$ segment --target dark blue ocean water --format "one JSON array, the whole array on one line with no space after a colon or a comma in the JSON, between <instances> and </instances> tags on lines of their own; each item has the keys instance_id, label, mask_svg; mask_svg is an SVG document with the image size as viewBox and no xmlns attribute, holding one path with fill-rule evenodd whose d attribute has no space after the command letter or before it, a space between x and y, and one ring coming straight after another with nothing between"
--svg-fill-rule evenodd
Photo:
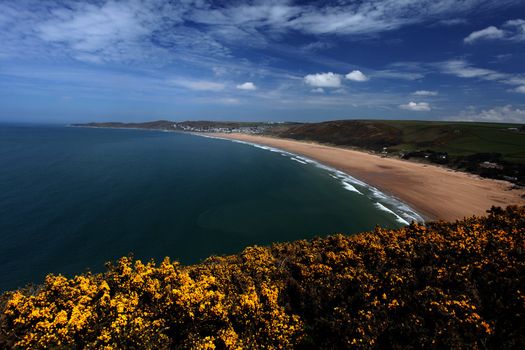
<instances>
[{"instance_id":1,"label":"dark blue ocean water","mask_svg":"<svg viewBox=\"0 0 525 350\"><path fill-rule=\"evenodd\" d=\"M30 282L41 283L46 273L61 273L71 276L88 270L101 271L105 262L130 253L142 259L170 257L185 263L194 263L212 254L228 254L238 252L248 245L267 245L273 242L301 239L338 232L351 233L371 229L377 224L393 227L401 225L395 216L378 208L375 199L345 188L335 174L312 164L303 164L277 152L271 152L248 145L185 134L138 130L95 129L64 127L0 126L0 290L14 289Z\"/></svg>"}]
</instances>

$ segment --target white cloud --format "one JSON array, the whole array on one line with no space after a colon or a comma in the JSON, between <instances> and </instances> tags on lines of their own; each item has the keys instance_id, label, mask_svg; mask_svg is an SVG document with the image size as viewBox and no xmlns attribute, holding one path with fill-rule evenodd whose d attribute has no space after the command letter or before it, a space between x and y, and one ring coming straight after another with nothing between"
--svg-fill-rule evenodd
<instances>
[{"instance_id":1,"label":"white cloud","mask_svg":"<svg viewBox=\"0 0 525 350\"><path fill-rule=\"evenodd\" d=\"M486 28L478 31L473 32L467 36L464 40L465 43L472 43L474 42L482 39L486 40L495 39L499 39L504 38L506 34L504 30L498 29L498 28L494 26L490 26Z\"/></svg>"},{"instance_id":2,"label":"white cloud","mask_svg":"<svg viewBox=\"0 0 525 350\"><path fill-rule=\"evenodd\" d=\"M321 94L325 92L326 91L322 88L314 88L316 89L312 89L311 92L316 93L321 93Z\"/></svg>"},{"instance_id":3,"label":"white cloud","mask_svg":"<svg viewBox=\"0 0 525 350\"><path fill-rule=\"evenodd\" d=\"M412 101L407 104L405 104L399 105L399 108L412 111L429 111L431 110L431 106L428 103L424 102L414 102Z\"/></svg>"},{"instance_id":4,"label":"white cloud","mask_svg":"<svg viewBox=\"0 0 525 350\"><path fill-rule=\"evenodd\" d=\"M224 90L225 86L224 84L211 81L200 80L180 79L174 79L169 81L171 84L192 90L201 91L219 91Z\"/></svg>"},{"instance_id":5,"label":"white cloud","mask_svg":"<svg viewBox=\"0 0 525 350\"><path fill-rule=\"evenodd\" d=\"M468 121L475 121L500 122L525 123L525 109L515 108L511 105L506 105L483 110L479 111L474 107L470 107L465 110L458 115L449 118L455 120Z\"/></svg>"},{"instance_id":6,"label":"white cloud","mask_svg":"<svg viewBox=\"0 0 525 350\"><path fill-rule=\"evenodd\" d=\"M218 77L223 76L227 74L227 69L223 68L225 67L216 66L212 68L214 75Z\"/></svg>"},{"instance_id":7,"label":"white cloud","mask_svg":"<svg viewBox=\"0 0 525 350\"><path fill-rule=\"evenodd\" d=\"M368 81L369 79L367 76L360 71L359 70L355 70L345 75L346 79L353 81L361 82Z\"/></svg>"},{"instance_id":8,"label":"white cloud","mask_svg":"<svg viewBox=\"0 0 525 350\"><path fill-rule=\"evenodd\" d=\"M195 55L203 55L207 58L214 56L229 56L229 50L204 31L183 25L183 16L189 9L189 4L176 4L161 0L131 0L123 2L114 0L69 2L28 0L20 1L0 0L0 13L7 13L10 19L7 23L0 18L0 41L9 46L9 57L26 57L35 56L42 60L51 57L65 57L96 64L113 63L147 62L156 65L179 59L195 60ZM0 53L7 50L2 46Z\"/></svg>"},{"instance_id":9,"label":"white cloud","mask_svg":"<svg viewBox=\"0 0 525 350\"><path fill-rule=\"evenodd\" d=\"M525 85L521 85L523 86L519 86L513 91L520 93L524 93L525 95Z\"/></svg>"},{"instance_id":10,"label":"white cloud","mask_svg":"<svg viewBox=\"0 0 525 350\"><path fill-rule=\"evenodd\" d=\"M221 104L232 105L239 104L240 102L238 99L234 98L218 98L220 99L216 99L215 102Z\"/></svg>"},{"instance_id":11,"label":"white cloud","mask_svg":"<svg viewBox=\"0 0 525 350\"><path fill-rule=\"evenodd\" d=\"M503 84L518 86L517 91L521 85L525 85L525 75L521 74L512 74L499 72L494 70L475 67L471 66L468 62L461 60L452 60L435 64L443 73L450 74L462 78L473 78L490 81L496 81Z\"/></svg>"},{"instance_id":12,"label":"white cloud","mask_svg":"<svg viewBox=\"0 0 525 350\"><path fill-rule=\"evenodd\" d=\"M423 90L419 90L417 91L416 91L412 94L419 96L437 96L438 94L438 92L436 91Z\"/></svg>"},{"instance_id":13,"label":"white cloud","mask_svg":"<svg viewBox=\"0 0 525 350\"><path fill-rule=\"evenodd\" d=\"M502 29L495 26L490 26L484 29L477 31L473 32L468 36L464 40L465 43L471 44L479 40L499 40L521 41L525 40L525 20L521 19L517 19L513 20L509 20L502 25Z\"/></svg>"},{"instance_id":14,"label":"white cloud","mask_svg":"<svg viewBox=\"0 0 525 350\"><path fill-rule=\"evenodd\" d=\"M505 23L504 26L508 31L512 33L509 39L511 40L518 41L524 41L525 39L525 20L521 19L516 19L514 20L510 20Z\"/></svg>"},{"instance_id":15,"label":"white cloud","mask_svg":"<svg viewBox=\"0 0 525 350\"><path fill-rule=\"evenodd\" d=\"M495 81L505 79L511 77L505 73L501 73L493 70L481 68L473 67L467 62L463 60L449 60L451 61L440 62L437 66L445 73L454 75L458 77L465 78L479 78L485 80L490 80Z\"/></svg>"},{"instance_id":16,"label":"white cloud","mask_svg":"<svg viewBox=\"0 0 525 350\"><path fill-rule=\"evenodd\" d=\"M149 39L161 25L156 16L158 2L148 2L134 1L126 2L108 1L98 4L79 2L67 7L63 6L52 10L50 17L36 24L34 31L39 38L64 50L69 51L71 56L77 59L93 63L100 63L106 61L127 61L130 57L147 59L147 55L154 54L156 50L163 50L150 43ZM170 24L174 25L180 21L174 10L166 7L166 12L170 14Z\"/></svg>"},{"instance_id":17,"label":"white cloud","mask_svg":"<svg viewBox=\"0 0 525 350\"><path fill-rule=\"evenodd\" d=\"M525 75L510 75L505 81L505 83L512 85L525 85Z\"/></svg>"},{"instance_id":18,"label":"white cloud","mask_svg":"<svg viewBox=\"0 0 525 350\"><path fill-rule=\"evenodd\" d=\"M248 43L254 40L260 40L259 33L268 30L273 33L287 32L292 30L310 34L329 34L364 35L394 30L409 25L426 22L433 22L441 20L458 22L460 18L474 10L478 13L511 4L516 4L521 0L502 0L498 2L483 0L403 0L341 1L319 2L311 4L302 4L290 1L273 1L229 2L234 5L215 6L205 1L192 1L194 8L184 14L184 18L196 23L205 24L215 33L232 38L240 39Z\"/></svg>"},{"instance_id":19,"label":"white cloud","mask_svg":"<svg viewBox=\"0 0 525 350\"><path fill-rule=\"evenodd\" d=\"M438 24L446 26L450 26L463 25L468 23L468 21L464 18L454 18L450 19L444 19L439 21Z\"/></svg>"},{"instance_id":20,"label":"white cloud","mask_svg":"<svg viewBox=\"0 0 525 350\"><path fill-rule=\"evenodd\" d=\"M198 97L200 98L195 98L194 101L200 104L223 105L237 105L241 103L241 101L235 98L225 97Z\"/></svg>"},{"instance_id":21,"label":"white cloud","mask_svg":"<svg viewBox=\"0 0 525 350\"><path fill-rule=\"evenodd\" d=\"M55 11L55 19L43 23L37 27L37 32L42 39L48 41L66 43L70 45L75 49L81 51L92 51L120 41L130 41L146 34L150 31L149 26L151 25L152 19L145 15L141 17L135 16L140 13L137 2L125 5L117 2L109 1L100 7L87 3L82 4L82 6L75 10L64 8Z\"/></svg>"},{"instance_id":22,"label":"white cloud","mask_svg":"<svg viewBox=\"0 0 525 350\"><path fill-rule=\"evenodd\" d=\"M13 50L25 57L30 53L63 56L91 63L122 62L154 62L158 66L178 60L198 62L209 67L217 62L209 62L211 57L227 57L232 55L230 45L241 43L246 47L265 45L286 33L296 31L307 34L342 34L350 36L360 36L395 30L408 25L461 18L475 9L477 13L512 4L518 4L520 0L502 0L497 2L484 0L411 0L335 1L306 4L290 1L270 1L226 2L219 7L209 0L171 2L164 0L134 0L122 1L114 0L69 2L30 0L2 0L0 4L0 43L0 55L13 55ZM322 41L314 41L302 49L325 50L333 45L324 36ZM522 28L521 19L506 22L506 30Z\"/></svg>"},{"instance_id":23,"label":"white cloud","mask_svg":"<svg viewBox=\"0 0 525 350\"><path fill-rule=\"evenodd\" d=\"M334 46L333 44L328 42L317 41L308 44L302 47L303 50L310 51L320 51L329 49L333 47Z\"/></svg>"},{"instance_id":24,"label":"white cloud","mask_svg":"<svg viewBox=\"0 0 525 350\"><path fill-rule=\"evenodd\" d=\"M425 77L425 74L424 74L420 72L412 72L396 71L388 69L389 70L381 70L374 72L371 76L374 78L395 79L406 80L412 81L421 79Z\"/></svg>"},{"instance_id":25,"label":"white cloud","mask_svg":"<svg viewBox=\"0 0 525 350\"><path fill-rule=\"evenodd\" d=\"M327 73L309 74L304 77L304 82L309 85L315 87L321 87L336 88L341 86L341 75L329 72Z\"/></svg>"},{"instance_id":26,"label":"white cloud","mask_svg":"<svg viewBox=\"0 0 525 350\"><path fill-rule=\"evenodd\" d=\"M236 88L242 90L252 90L252 91L257 89L257 88L253 82L244 82L246 83L236 85Z\"/></svg>"},{"instance_id":27,"label":"white cloud","mask_svg":"<svg viewBox=\"0 0 525 350\"><path fill-rule=\"evenodd\" d=\"M394 30L404 26L442 18L448 18L452 15L467 13L474 9L481 11L495 6L493 2L488 3L482 0L464 0L460 1L448 0L378 0L362 2L355 1L349 2L340 1L338 6L332 4L325 6L302 6L295 16L287 16L285 25L290 28L313 34L322 34L333 33L351 35L360 35Z\"/></svg>"},{"instance_id":28,"label":"white cloud","mask_svg":"<svg viewBox=\"0 0 525 350\"><path fill-rule=\"evenodd\" d=\"M506 54L499 54L494 56L494 60L490 62L493 63L500 63L505 62L509 60L513 57L513 54L509 53Z\"/></svg>"}]
</instances>

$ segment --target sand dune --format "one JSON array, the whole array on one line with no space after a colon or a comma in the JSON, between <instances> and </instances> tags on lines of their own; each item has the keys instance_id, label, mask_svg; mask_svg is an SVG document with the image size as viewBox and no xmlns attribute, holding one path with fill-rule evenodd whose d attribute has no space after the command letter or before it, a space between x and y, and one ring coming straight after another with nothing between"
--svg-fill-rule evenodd
<instances>
[{"instance_id":1,"label":"sand dune","mask_svg":"<svg viewBox=\"0 0 525 350\"><path fill-rule=\"evenodd\" d=\"M477 176L448 169L443 167L423 164L391 158L385 158L369 153L311 143L255 135L241 134L213 134L213 136L240 140L278 148L307 157L347 173L410 205L427 220L453 220L473 215L481 215L492 206L506 206L512 204L525 204L525 189L511 189L512 185L508 182L481 178Z\"/></svg>"}]
</instances>

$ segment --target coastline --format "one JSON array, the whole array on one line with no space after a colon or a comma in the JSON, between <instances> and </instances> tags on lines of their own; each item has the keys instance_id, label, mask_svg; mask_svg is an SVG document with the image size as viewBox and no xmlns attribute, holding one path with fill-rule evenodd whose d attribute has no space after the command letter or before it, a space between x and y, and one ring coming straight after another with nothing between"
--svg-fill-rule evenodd
<instances>
[{"instance_id":1,"label":"coastline","mask_svg":"<svg viewBox=\"0 0 525 350\"><path fill-rule=\"evenodd\" d=\"M196 133L200 135L247 142L276 148L309 158L322 164L343 172L376 188L382 192L397 199L410 206L426 220L441 220L452 221L475 215L483 215L492 206L525 205L525 199L520 196L525 195L525 189L512 189L512 184L505 181L482 178L478 176L449 169L442 167L403 160L383 157L365 152L313 143L248 134L222 133L205 134Z\"/></svg>"}]
</instances>

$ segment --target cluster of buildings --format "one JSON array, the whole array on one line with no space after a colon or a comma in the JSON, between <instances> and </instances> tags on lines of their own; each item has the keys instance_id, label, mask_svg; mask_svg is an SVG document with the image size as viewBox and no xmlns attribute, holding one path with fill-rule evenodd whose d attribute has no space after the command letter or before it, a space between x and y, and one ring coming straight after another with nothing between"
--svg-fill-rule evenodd
<instances>
[{"instance_id":1,"label":"cluster of buildings","mask_svg":"<svg viewBox=\"0 0 525 350\"><path fill-rule=\"evenodd\" d=\"M256 134L260 134L264 132L268 127L267 125L247 126L235 126L237 127L206 125L194 125L183 123L176 123L172 125L175 130L179 130L191 132L196 132L219 133L239 133Z\"/></svg>"}]
</instances>

